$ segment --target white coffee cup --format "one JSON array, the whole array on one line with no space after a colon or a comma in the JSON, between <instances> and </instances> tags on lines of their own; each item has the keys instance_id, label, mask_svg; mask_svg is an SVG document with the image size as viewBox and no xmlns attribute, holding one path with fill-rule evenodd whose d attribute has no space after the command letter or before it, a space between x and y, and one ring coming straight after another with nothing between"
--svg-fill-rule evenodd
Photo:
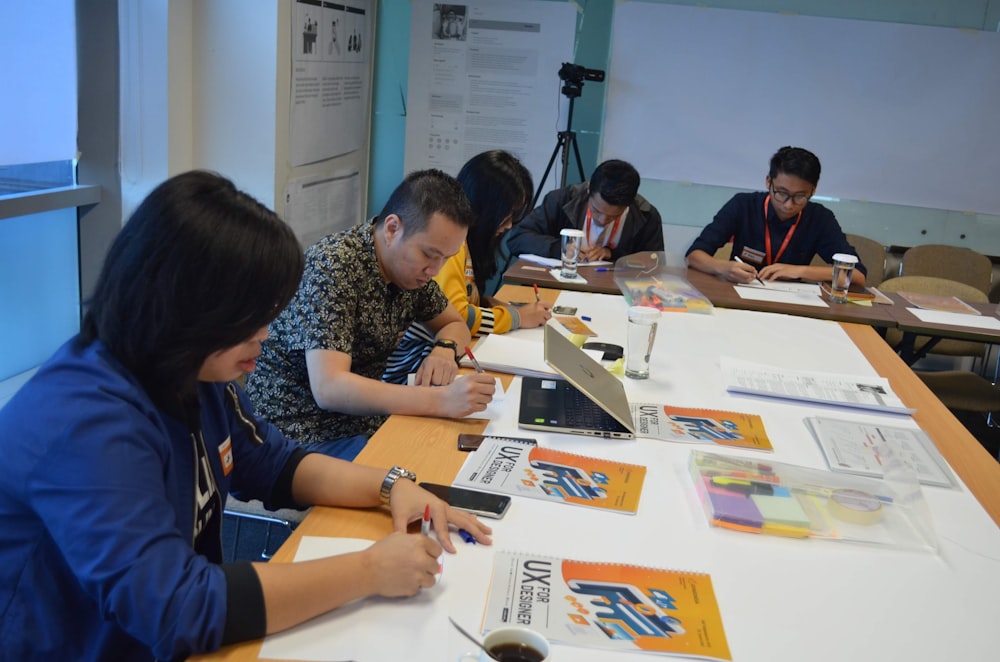
<instances>
[{"instance_id":1,"label":"white coffee cup","mask_svg":"<svg viewBox=\"0 0 1000 662\"><path fill-rule=\"evenodd\" d=\"M536 662L549 662L551 658L551 647L547 639L539 633L529 628L520 626L504 626L490 631L483 639L484 647L502 659L504 659L501 655L497 655L497 648L506 646L515 647L521 646L529 648L539 655L531 657L518 658L512 657L506 659L513 660L517 659L532 660ZM483 651L465 653L458 662L492 662L491 658Z\"/></svg>"}]
</instances>

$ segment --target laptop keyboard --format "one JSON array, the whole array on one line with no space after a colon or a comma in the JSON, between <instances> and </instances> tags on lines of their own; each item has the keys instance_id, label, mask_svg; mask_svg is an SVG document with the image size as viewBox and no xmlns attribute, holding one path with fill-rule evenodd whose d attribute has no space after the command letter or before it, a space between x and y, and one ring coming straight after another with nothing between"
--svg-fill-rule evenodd
<instances>
[{"instance_id":1,"label":"laptop keyboard","mask_svg":"<svg viewBox=\"0 0 1000 662\"><path fill-rule=\"evenodd\" d=\"M603 431L621 431L624 427L583 393L570 385L566 383L567 394L565 411L568 425L572 427L593 429Z\"/></svg>"}]
</instances>

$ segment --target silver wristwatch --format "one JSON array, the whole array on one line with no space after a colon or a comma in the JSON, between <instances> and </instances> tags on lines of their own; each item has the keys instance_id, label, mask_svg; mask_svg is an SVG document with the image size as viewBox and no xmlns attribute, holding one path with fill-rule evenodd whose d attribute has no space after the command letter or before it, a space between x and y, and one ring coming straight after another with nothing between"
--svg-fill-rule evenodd
<instances>
[{"instance_id":1,"label":"silver wristwatch","mask_svg":"<svg viewBox=\"0 0 1000 662\"><path fill-rule=\"evenodd\" d=\"M383 505L388 505L390 501L390 493L393 486L399 478L405 478L410 480L416 482L416 474L400 466L394 466L389 471L383 480L380 490L380 499Z\"/></svg>"}]
</instances>

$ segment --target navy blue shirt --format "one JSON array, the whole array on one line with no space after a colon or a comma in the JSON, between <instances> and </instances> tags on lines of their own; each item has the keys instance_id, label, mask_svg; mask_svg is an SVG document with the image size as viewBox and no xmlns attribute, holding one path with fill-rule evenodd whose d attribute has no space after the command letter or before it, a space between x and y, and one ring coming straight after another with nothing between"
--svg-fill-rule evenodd
<instances>
[{"instance_id":1,"label":"navy blue shirt","mask_svg":"<svg viewBox=\"0 0 1000 662\"><path fill-rule=\"evenodd\" d=\"M850 245L833 213L820 204L808 202L802 212L801 219L785 250L778 256L780 248L795 221L794 217L786 221L780 221L773 205L769 203L766 222L771 236L772 263L809 265L814 255L818 255L828 263L832 263L832 256L837 253L857 255L857 251ZM738 193L725 204L692 244L686 254L699 249L711 255L728 241L733 240L733 257L738 256L747 263L758 269L768 265L766 257L764 202L768 194L764 192ZM867 268L859 262L856 268L867 275Z\"/></svg>"}]
</instances>

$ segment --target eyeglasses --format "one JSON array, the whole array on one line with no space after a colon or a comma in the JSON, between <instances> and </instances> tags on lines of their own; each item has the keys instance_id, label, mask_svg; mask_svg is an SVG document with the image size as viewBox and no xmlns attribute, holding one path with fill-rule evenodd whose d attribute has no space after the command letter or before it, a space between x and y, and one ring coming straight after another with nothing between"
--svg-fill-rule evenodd
<instances>
[{"instance_id":1,"label":"eyeglasses","mask_svg":"<svg viewBox=\"0 0 1000 662\"><path fill-rule=\"evenodd\" d=\"M794 204L801 205L807 202L812 197L812 193L800 193L794 194L778 189L771 187L771 194L775 201L782 203L792 200Z\"/></svg>"}]
</instances>

